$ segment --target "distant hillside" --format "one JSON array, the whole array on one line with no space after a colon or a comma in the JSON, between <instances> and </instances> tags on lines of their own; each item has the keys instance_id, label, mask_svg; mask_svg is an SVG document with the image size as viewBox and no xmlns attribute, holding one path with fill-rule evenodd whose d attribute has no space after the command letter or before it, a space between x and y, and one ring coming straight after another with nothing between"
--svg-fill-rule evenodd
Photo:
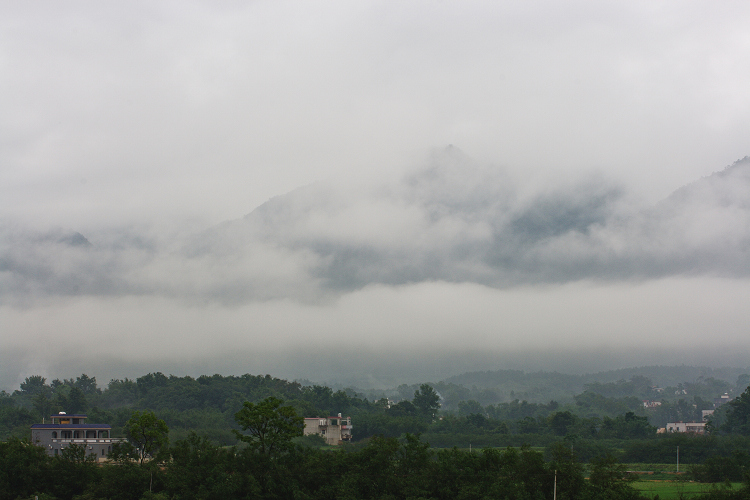
<instances>
[{"instance_id":1,"label":"distant hillside","mask_svg":"<svg viewBox=\"0 0 750 500\"><path fill-rule=\"evenodd\" d=\"M596 381L604 383L630 379L634 376L644 376L652 380L655 385L662 387L676 386L681 383L690 383L710 378L722 380L732 384L736 383L740 375L750 373L750 367L742 368L727 367L719 368L713 368L701 366L693 366L682 365L678 366L645 366L608 371L587 375Z\"/></svg>"},{"instance_id":2,"label":"distant hillside","mask_svg":"<svg viewBox=\"0 0 750 500\"><path fill-rule=\"evenodd\" d=\"M725 392L741 392L750 382L750 368L714 368L682 365L678 366L653 366L637 367L580 375L541 371L528 373L518 370L505 370L470 372L448 378L434 385L452 393L461 393L460 388L465 388L462 399L484 400L484 404L509 401L517 399L540 403L554 399L560 402L570 402L574 395L587 391L596 392L608 397L629 397L661 399L673 399L676 392L680 392L679 397L700 397L710 400ZM659 392L651 387L663 389Z\"/></svg>"},{"instance_id":3,"label":"distant hillside","mask_svg":"<svg viewBox=\"0 0 750 500\"><path fill-rule=\"evenodd\" d=\"M708 204L721 207L736 206L744 208L750 208L750 156L746 156L722 170L697 180L676 190L662 202L662 206L667 205L674 208L683 208L687 205L699 204L704 205Z\"/></svg>"},{"instance_id":4,"label":"distant hillside","mask_svg":"<svg viewBox=\"0 0 750 500\"><path fill-rule=\"evenodd\" d=\"M570 375L557 372L533 372L527 373L520 370L505 370L470 372L447 378L443 382L470 387L474 386L478 388L495 388L501 386L517 385L519 390L523 390L529 387L539 387L543 386L564 388L578 392L582 391L586 384L595 383L607 383L630 379L634 376L643 376L651 379L654 385L663 387L674 386L687 382L691 383L701 379L712 378L720 379L732 384L736 383L738 377L743 374L750 373L750 368L714 368L682 365L680 366L649 366L628 368L581 375Z\"/></svg>"}]
</instances>

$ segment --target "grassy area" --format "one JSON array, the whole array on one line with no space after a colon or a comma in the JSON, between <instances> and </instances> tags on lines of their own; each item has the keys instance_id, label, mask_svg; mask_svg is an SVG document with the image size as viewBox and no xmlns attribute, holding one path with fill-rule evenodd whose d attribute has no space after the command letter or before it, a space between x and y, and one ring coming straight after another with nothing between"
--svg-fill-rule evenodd
<instances>
[{"instance_id":1,"label":"grassy area","mask_svg":"<svg viewBox=\"0 0 750 500\"><path fill-rule=\"evenodd\" d=\"M648 481L656 481L685 482L689 479L687 472L687 466L681 466L679 473L676 473L676 464L660 464L638 463L632 463L630 464L625 464L627 470L636 473L639 480Z\"/></svg>"},{"instance_id":2,"label":"grassy area","mask_svg":"<svg viewBox=\"0 0 750 500\"><path fill-rule=\"evenodd\" d=\"M707 484L684 481L671 481L645 480L632 483L633 487L640 491L646 496L652 498L658 494L660 500L689 498L703 494L717 488L724 488L725 486L721 484ZM732 483L731 487L735 490L741 488L741 483Z\"/></svg>"},{"instance_id":3,"label":"grassy area","mask_svg":"<svg viewBox=\"0 0 750 500\"><path fill-rule=\"evenodd\" d=\"M630 470L635 471L650 471L664 473L676 473L676 466L674 463L670 464L663 464L659 463L655 464L651 463L627 463L623 464ZM689 465L680 465L680 472L683 473L688 470Z\"/></svg>"},{"instance_id":4,"label":"grassy area","mask_svg":"<svg viewBox=\"0 0 750 500\"><path fill-rule=\"evenodd\" d=\"M679 499L687 499L707 493L713 490L726 488L726 484L709 484L690 481L687 472L689 464L680 465L680 473L676 473L676 464L631 463L625 465L628 471L637 473L637 480L630 484L648 498L654 498L657 494L660 500ZM743 483L732 483L730 487L734 490L740 489Z\"/></svg>"}]
</instances>

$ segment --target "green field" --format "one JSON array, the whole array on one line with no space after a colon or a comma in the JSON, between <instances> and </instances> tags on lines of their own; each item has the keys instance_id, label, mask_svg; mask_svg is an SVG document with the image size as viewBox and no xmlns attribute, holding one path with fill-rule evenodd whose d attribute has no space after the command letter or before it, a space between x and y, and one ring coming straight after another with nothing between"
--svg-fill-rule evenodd
<instances>
[{"instance_id":1,"label":"green field","mask_svg":"<svg viewBox=\"0 0 750 500\"><path fill-rule=\"evenodd\" d=\"M671 499L688 498L709 492L713 489L726 487L722 484L708 484L676 480L677 481L661 480L644 480L632 483L633 487L641 492L645 495L652 498L658 494L660 500ZM741 488L741 483L732 483L731 487L735 490Z\"/></svg>"},{"instance_id":2,"label":"green field","mask_svg":"<svg viewBox=\"0 0 750 500\"><path fill-rule=\"evenodd\" d=\"M637 472L637 480L630 484L646 496L652 498L658 495L660 500L691 498L711 491L715 489L722 489L728 487L724 484L709 484L690 481L687 472L689 464L681 465L679 474L676 473L676 464L629 463L625 465L628 471ZM740 489L743 483L731 483L731 488L735 490Z\"/></svg>"}]
</instances>

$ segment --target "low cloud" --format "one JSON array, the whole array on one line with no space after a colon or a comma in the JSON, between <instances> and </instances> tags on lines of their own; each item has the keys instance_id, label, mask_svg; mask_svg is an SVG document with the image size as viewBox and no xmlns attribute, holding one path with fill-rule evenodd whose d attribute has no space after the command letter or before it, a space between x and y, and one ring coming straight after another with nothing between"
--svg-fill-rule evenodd
<instances>
[{"instance_id":1,"label":"low cloud","mask_svg":"<svg viewBox=\"0 0 750 500\"><path fill-rule=\"evenodd\" d=\"M746 160L684 188L653 207L636 207L622 187L597 175L530 192L515 187L500 170L478 165L453 147L434 156L427 166L391 184L365 189L334 189L324 184L313 185L269 201L243 219L214 228L187 245L183 253L191 258L220 255L249 256L261 245L282 250L305 260L289 260L296 270L303 271L319 294L339 294L376 284L393 286L435 281L479 284L499 289L534 284L563 284L580 280L619 281L659 279L672 276L710 275L734 278L747 277L749 257L747 242L750 236L749 179L750 161Z\"/></svg>"},{"instance_id":2,"label":"low cloud","mask_svg":"<svg viewBox=\"0 0 750 500\"><path fill-rule=\"evenodd\" d=\"M477 369L552 369L579 372L647 364L686 363L741 366L750 350L743 325L748 325L750 209L747 159L681 189L655 206L639 207L622 187L596 174L534 189L514 184L500 170L477 164L453 148L435 155L429 162L392 182L380 184L318 183L275 198L245 216L185 237L177 230L111 228L85 235L63 230L29 230L6 222L0 225L0 313L5 331L0 385L12 389L29 374L71 378L85 371L102 381L154 371L193 375L205 373L272 373L277 376L368 387L439 378Z\"/></svg>"},{"instance_id":3,"label":"low cloud","mask_svg":"<svg viewBox=\"0 0 750 500\"><path fill-rule=\"evenodd\" d=\"M373 285L397 286L431 282L470 283L502 289L535 284L563 284L584 280L611 282L703 275L745 279L750 271L750 161L746 158L721 171L684 187L653 207L636 207L622 187L596 174L534 191L515 186L500 169L478 164L454 147L435 153L425 165L392 182L373 185L316 183L270 200L243 218L227 222L182 239L163 233L112 229L88 236L66 231L31 232L8 224L1 226L3 247L0 262L0 301L18 305L61 297L90 296L161 296L196 303L218 303L235 306L256 301L286 299L316 303Z\"/></svg>"},{"instance_id":4,"label":"low cloud","mask_svg":"<svg viewBox=\"0 0 750 500\"><path fill-rule=\"evenodd\" d=\"M595 283L583 281L561 285L526 285L503 290L470 283L427 282L400 286L371 285L324 304L305 304L285 299L250 302L229 307L215 302L187 308L183 300L149 296L67 298L30 308L0 307L4 328L16 334L4 337L0 388L15 389L24 377L35 373L52 378L74 377L84 372L104 383L111 378L136 377L155 370L181 375L262 373L369 387L439 379L462 372L506 368L529 370L557 370L576 373L650 364L693 364L721 366L745 366L750 349L745 335L750 313L745 306L750 289L747 280L671 278L631 283Z\"/></svg>"}]
</instances>

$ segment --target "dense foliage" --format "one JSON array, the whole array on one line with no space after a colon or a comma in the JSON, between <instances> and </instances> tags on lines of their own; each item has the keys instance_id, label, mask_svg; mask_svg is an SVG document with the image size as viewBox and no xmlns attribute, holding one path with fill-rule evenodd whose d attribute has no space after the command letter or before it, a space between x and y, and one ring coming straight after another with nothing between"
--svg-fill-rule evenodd
<instances>
[{"instance_id":1,"label":"dense foliage","mask_svg":"<svg viewBox=\"0 0 750 500\"><path fill-rule=\"evenodd\" d=\"M0 471L0 489L12 498L25 498L40 492L40 498L499 498L549 498L557 471L560 498L637 498L620 463L674 463L677 448L693 479L708 482L744 480L750 467L750 424L750 388L716 412L710 425L711 435L655 434L660 422L700 420L700 410L713 406L705 394L712 390L736 390L711 377L663 390L642 376L611 382L586 381L582 391L565 401L499 400L491 389L444 383L399 386L394 393L367 397L358 391L292 382L264 375L180 377L153 372L135 380L111 380L103 390L89 375L49 382L42 376L28 377L13 394L0 392ZM115 447L107 466L95 466L82 451L70 446L60 457L51 458L24 440L29 434L29 426L58 411L87 412L90 421L111 423L115 435L128 436L133 444ZM301 416L327 416L339 413L353 417L355 443L330 452L314 435L301 438ZM658 400L660 404L646 410L643 399ZM587 463L589 480L584 482L583 463ZM737 384L750 380L743 374Z\"/></svg>"},{"instance_id":2,"label":"dense foliage","mask_svg":"<svg viewBox=\"0 0 750 500\"><path fill-rule=\"evenodd\" d=\"M621 498L639 498L618 463L608 458L597 462L595 478L587 482L584 478L584 469L566 445L552 446L551 460L545 460L543 453L529 448L486 449L474 453L457 449L434 450L417 436L407 434L402 439L375 437L362 444L346 446L337 452L293 445L282 447L284 451L272 456L255 447L220 447L194 433L170 446L168 461L158 468L130 460L120 460L99 466L76 455L48 457L41 448L14 438L0 445L0 500L33 497L62 500L168 498L191 499L235 499L255 498L278 499L304 498L309 499L483 499L507 498L552 499L557 486L557 498L568 499Z\"/></svg>"}]
</instances>

